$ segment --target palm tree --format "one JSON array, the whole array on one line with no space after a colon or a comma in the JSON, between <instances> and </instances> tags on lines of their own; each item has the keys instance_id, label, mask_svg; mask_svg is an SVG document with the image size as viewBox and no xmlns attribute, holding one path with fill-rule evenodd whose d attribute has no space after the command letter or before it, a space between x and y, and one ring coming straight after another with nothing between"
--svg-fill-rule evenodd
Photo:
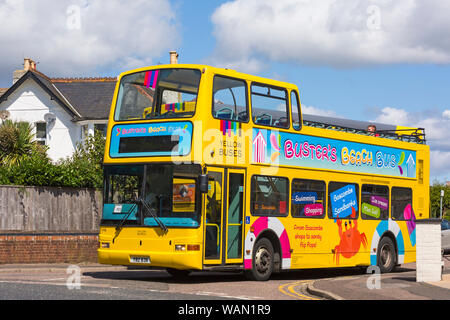
<instances>
[{"instance_id":1,"label":"palm tree","mask_svg":"<svg viewBox=\"0 0 450 320\"><path fill-rule=\"evenodd\" d=\"M0 126L0 164L7 166L18 164L28 156L31 156L34 152L39 151L34 139L33 129L31 124L27 122L14 121L7 119Z\"/></svg>"}]
</instances>

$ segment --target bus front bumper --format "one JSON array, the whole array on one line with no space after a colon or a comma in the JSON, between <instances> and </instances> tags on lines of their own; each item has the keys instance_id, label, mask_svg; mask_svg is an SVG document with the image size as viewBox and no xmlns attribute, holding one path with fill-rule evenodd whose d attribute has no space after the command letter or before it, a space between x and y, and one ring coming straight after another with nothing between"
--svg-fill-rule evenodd
<instances>
[{"instance_id":1,"label":"bus front bumper","mask_svg":"<svg viewBox=\"0 0 450 320\"><path fill-rule=\"evenodd\" d=\"M143 266L156 267L181 269L200 270L202 269L202 251L171 252L163 252L141 251L132 251L105 249L100 248L98 251L98 262L101 264L118 265Z\"/></svg>"}]
</instances>

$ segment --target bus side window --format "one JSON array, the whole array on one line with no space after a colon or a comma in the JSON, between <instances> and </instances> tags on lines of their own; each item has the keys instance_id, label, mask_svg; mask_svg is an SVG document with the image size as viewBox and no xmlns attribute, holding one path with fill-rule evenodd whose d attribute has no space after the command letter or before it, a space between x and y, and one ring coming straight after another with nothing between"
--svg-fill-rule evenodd
<instances>
[{"instance_id":1,"label":"bus side window","mask_svg":"<svg viewBox=\"0 0 450 320\"><path fill-rule=\"evenodd\" d=\"M393 187L391 191L392 206L391 211L392 219L397 220L408 220L415 219L415 217L412 206L412 188L397 187Z\"/></svg>"},{"instance_id":2,"label":"bus side window","mask_svg":"<svg viewBox=\"0 0 450 320\"><path fill-rule=\"evenodd\" d=\"M363 219L376 220L387 220L389 216L389 190L388 186L363 184L361 190L361 215Z\"/></svg>"},{"instance_id":3,"label":"bus side window","mask_svg":"<svg viewBox=\"0 0 450 320\"><path fill-rule=\"evenodd\" d=\"M300 109L299 99L298 98L296 90L292 90L291 93L291 106L292 118L293 128L296 130L300 130L302 125L300 114L301 114Z\"/></svg>"},{"instance_id":4,"label":"bus side window","mask_svg":"<svg viewBox=\"0 0 450 320\"><path fill-rule=\"evenodd\" d=\"M357 219L359 211L359 187L356 183L334 182L330 182L328 186L328 215L330 219Z\"/></svg>"},{"instance_id":5,"label":"bus side window","mask_svg":"<svg viewBox=\"0 0 450 320\"><path fill-rule=\"evenodd\" d=\"M248 122L248 108L247 89L246 82L241 80L228 78L220 76L215 76L213 84L213 117L218 119L244 122Z\"/></svg>"},{"instance_id":6,"label":"bus side window","mask_svg":"<svg viewBox=\"0 0 450 320\"><path fill-rule=\"evenodd\" d=\"M287 216L288 208L289 180L283 177L265 176L260 176L254 175L251 180L251 211L252 215L271 216Z\"/></svg>"},{"instance_id":7,"label":"bus side window","mask_svg":"<svg viewBox=\"0 0 450 320\"><path fill-rule=\"evenodd\" d=\"M300 179L293 179L292 186L292 197L291 201L292 207L292 216L295 217L318 218L324 217L325 213L326 185L324 181Z\"/></svg>"}]
</instances>

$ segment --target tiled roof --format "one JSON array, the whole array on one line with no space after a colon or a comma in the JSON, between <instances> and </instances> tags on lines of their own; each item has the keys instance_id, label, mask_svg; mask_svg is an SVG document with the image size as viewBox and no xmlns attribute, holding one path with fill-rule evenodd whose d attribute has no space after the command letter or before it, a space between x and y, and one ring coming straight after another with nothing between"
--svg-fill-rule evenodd
<instances>
[{"instance_id":1,"label":"tiled roof","mask_svg":"<svg viewBox=\"0 0 450 320\"><path fill-rule=\"evenodd\" d=\"M95 81L87 79L84 80L80 79L69 81L56 81L52 80L53 85L57 88L84 119L108 119L110 109L116 83L115 77L114 80L101 80Z\"/></svg>"},{"instance_id":2,"label":"tiled roof","mask_svg":"<svg viewBox=\"0 0 450 320\"><path fill-rule=\"evenodd\" d=\"M104 120L108 119L109 113L117 79L113 78L49 78L44 74L36 70L28 70L14 85L9 88L4 89L0 89L0 94L1 100L7 99L8 96L29 77L33 78L39 85L59 102L63 108L73 116L75 121L90 119L100 119Z\"/></svg>"}]
</instances>

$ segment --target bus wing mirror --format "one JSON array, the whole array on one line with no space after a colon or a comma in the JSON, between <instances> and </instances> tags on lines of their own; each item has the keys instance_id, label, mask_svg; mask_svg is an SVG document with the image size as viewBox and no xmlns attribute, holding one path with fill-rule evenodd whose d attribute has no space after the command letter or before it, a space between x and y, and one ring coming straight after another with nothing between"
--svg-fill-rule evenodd
<instances>
[{"instance_id":1,"label":"bus wing mirror","mask_svg":"<svg viewBox=\"0 0 450 320\"><path fill-rule=\"evenodd\" d=\"M207 193L208 191L208 175L206 174L202 174L200 175L199 176L199 184L200 192L203 193Z\"/></svg>"}]
</instances>

